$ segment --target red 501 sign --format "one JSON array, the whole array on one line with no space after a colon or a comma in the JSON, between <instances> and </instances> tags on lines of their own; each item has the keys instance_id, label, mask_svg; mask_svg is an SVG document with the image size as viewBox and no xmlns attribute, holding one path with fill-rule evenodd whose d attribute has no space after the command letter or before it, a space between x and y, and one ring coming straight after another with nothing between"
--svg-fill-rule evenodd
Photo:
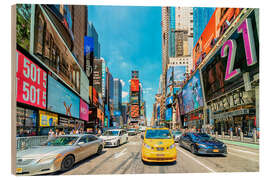
<instances>
[{"instance_id":1,"label":"red 501 sign","mask_svg":"<svg viewBox=\"0 0 270 180\"><path fill-rule=\"evenodd\" d=\"M27 104L44 109L46 108L46 97L47 77L47 73L38 66L17 50L16 55L16 87L17 101L23 103Z\"/></svg>"}]
</instances>

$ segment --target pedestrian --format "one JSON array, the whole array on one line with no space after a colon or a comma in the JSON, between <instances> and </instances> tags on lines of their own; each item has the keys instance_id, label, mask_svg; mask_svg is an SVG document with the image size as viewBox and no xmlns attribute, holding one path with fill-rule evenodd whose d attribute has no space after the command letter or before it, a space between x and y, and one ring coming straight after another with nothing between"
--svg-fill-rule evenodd
<instances>
[{"instance_id":1,"label":"pedestrian","mask_svg":"<svg viewBox=\"0 0 270 180\"><path fill-rule=\"evenodd\" d=\"M238 134L240 137L241 128L239 125L238 130Z\"/></svg>"},{"instance_id":2,"label":"pedestrian","mask_svg":"<svg viewBox=\"0 0 270 180\"><path fill-rule=\"evenodd\" d=\"M53 130L51 128L48 133L49 138L50 137L53 137L55 134Z\"/></svg>"},{"instance_id":3,"label":"pedestrian","mask_svg":"<svg viewBox=\"0 0 270 180\"><path fill-rule=\"evenodd\" d=\"M18 133L17 137L25 137L25 134L23 129L22 127L19 131L19 135Z\"/></svg>"},{"instance_id":4,"label":"pedestrian","mask_svg":"<svg viewBox=\"0 0 270 180\"><path fill-rule=\"evenodd\" d=\"M54 135L56 137L60 135L60 130L58 129L56 129L56 131Z\"/></svg>"},{"instance_id":5,"label":"pedestrian","mask_svg":"<svg viewBox=\"0 0 270 180\"><path fill-rule=\"evenodd\" d=\"M101 129L99 127L98 132L99 137L102 133Z\"/></svg>"}]
</instances>

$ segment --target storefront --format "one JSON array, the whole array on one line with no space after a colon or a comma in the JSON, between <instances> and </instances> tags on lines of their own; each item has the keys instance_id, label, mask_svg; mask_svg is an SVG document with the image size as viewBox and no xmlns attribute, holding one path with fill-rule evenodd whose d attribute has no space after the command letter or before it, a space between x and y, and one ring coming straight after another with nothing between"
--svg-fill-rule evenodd
<instances>
[{"instance_id":1,"label":"storefront","mask_svg":"<svg viewBox=\"0 0 270 180\"><path fill-rule=\"evenodd\" d=\"M19 136L33 136L37 135L38 128L37 124L38 120L37 111L26 108L21 107L17 107L16 110L16 128L17 132L16 135Z\"/></svg>"}]
</instances>

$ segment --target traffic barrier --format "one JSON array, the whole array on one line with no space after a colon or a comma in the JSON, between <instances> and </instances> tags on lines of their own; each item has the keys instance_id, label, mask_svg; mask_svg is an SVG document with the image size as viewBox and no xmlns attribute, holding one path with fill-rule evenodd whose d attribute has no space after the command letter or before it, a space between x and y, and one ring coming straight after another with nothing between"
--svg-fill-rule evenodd
<instances>
[{"instance_id":1,"label":"traffic barrier","mask_svg":"<svg viewBox=\"0 0 270 180\"><path fill-rule=\"evenodd\" d=\"M16 147L17 151L20 150L24 150L30 148L34 146L38 146L40 145L44 142L48 140L48 136L30 136L28 137L16 137Z\"/></svg>"}]
</instances>

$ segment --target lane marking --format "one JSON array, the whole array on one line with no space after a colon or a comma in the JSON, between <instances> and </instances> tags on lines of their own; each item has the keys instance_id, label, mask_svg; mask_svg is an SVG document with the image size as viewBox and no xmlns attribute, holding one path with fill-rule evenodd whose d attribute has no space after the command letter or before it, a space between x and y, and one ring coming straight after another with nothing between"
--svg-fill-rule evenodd
<instances>
[{"instance_id":1,"label":"lane marking","mask_svg":"<svg viewBox=\"0 0 270 180\"><path fill-rule=\"evenodd\" d=\"M133 155L134 157L134 153L132 153L128 158L123 161L122 160L122 164L121 162L114 170L112 170L110 174L114 174L118 171L123 167L124 167L124 165L130 161L131 160L132 160Z\"/></svg>"},{"instance_id":2,"label":"lane marking","mask_svg":"<svg viewBox=\"0 0 270 180\"><path fill-rule=\"evenodd\" d=\"M242 152L251 154L256 155L260 155L257 153L248 151L237 149L231 148L227 148L230 150Z\"/></svg>"},{"instance_id":3,"label":"lane marking","mask_svg":"<svg viewBox=\"0 0 270 180\"><path fill-rule=\"evenodd\" d=\"M176 148L177 150L181 152L187 156L191 159L193 160L202 166L207 169L211 172L217 172L215 171L204 164L200 162L200 161L195 158L191 156L185 152L181 150L177 147Z\"/></svg>"},{"instance_id":4,"label":"lane marking","mask_svg":"<svg viewBox=\"0 0 270 180\"><path fill-rule=\"evenodd\" d=\"M124 149L120 152L114 154L114 159L118 158L123 155L127 153L127 148Z\"/></svg>"}]
</instances>

